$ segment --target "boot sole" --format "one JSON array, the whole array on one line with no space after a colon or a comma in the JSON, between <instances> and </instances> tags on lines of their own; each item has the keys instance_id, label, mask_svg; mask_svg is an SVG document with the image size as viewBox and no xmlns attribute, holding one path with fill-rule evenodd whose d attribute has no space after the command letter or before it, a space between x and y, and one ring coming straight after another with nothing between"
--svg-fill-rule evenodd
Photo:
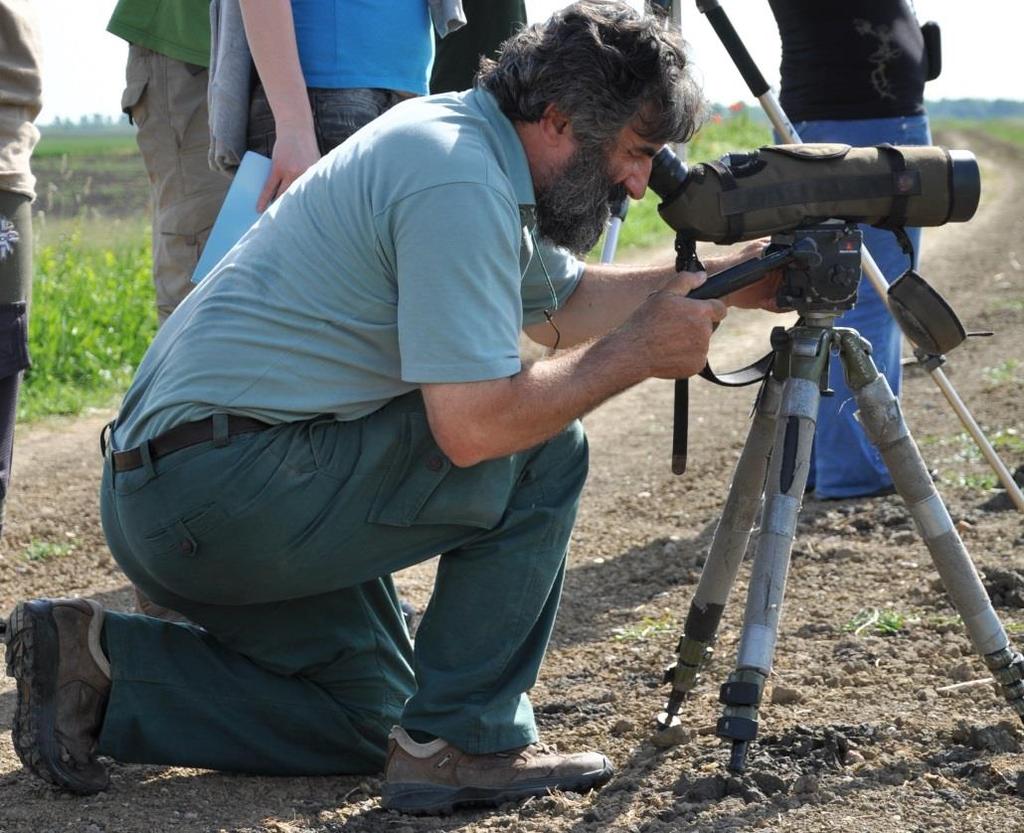
<instances>
[{"instance_id":1,"label":"boot sole","mask_svg":"<svg viewBox=\"0 0 1024 833\"><path fill-rule=\"evenodd\" d=\"M51 604L40 601L18 603L9 620L4 634L6 645L6 674L18 681L16 706L12 727L12 740L18 758L26 768L47 782L77 794L86 795L101 791L109 785L109 777L105 777L102 784L84 780L63 766L55 729L59 647L56 624L51 613Z\"/></svg>"},{"instance_id":2,"label":"boot sole","mask_svg":"<svg viewBox=\"0 0 1024 833\"><path fill-rule=\"evenodd\" d=\"M613 770L609 764L601 769L581 775L572 780L548 778L521 782L513 787L499 788L465 787L448 787L418 783L408 783L384 784L382 791L382 805L385 809L416 815L447 815L459 808L470 807L488 807L536 796L545 796L555 790L579 793L584 793L604 785L612 778Z\"/></svg>"}]
</instances>

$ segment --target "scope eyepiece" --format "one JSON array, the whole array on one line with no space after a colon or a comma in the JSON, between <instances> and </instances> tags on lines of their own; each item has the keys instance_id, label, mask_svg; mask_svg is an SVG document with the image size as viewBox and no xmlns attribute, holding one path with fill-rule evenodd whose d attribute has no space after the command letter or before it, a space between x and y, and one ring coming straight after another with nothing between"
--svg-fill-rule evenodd
<instances>
[{"instance_id":1,"label":"scope eyepiece","mask_svg":"<svg viewBox=\"0 0 1024 833\"><path fill-rule=\"evenodd\" d=\"M666 145L661 148L653 158L648 187L666 202L671 201L677 191L685 185L688 173L688 166Z\"/></svg>"}]
</instances>

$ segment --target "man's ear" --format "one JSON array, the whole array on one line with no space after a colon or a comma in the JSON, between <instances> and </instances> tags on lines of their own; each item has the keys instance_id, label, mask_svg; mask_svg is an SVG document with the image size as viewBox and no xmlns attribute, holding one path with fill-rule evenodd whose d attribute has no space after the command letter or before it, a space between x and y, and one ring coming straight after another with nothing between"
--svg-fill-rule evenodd
<instances>
[{"instance_id":1,"label":"man's ear","mask_svg":"<svg viewBox=\"0 0 1024 833\"><path fill-rule=\"evenodd\" d=\"M545 141L553 146L560 146L567 140L572 141L574 136L570 119L553 103L548 103L541 117L540 122L541 131Z\"/></svg>"}]
</instances>

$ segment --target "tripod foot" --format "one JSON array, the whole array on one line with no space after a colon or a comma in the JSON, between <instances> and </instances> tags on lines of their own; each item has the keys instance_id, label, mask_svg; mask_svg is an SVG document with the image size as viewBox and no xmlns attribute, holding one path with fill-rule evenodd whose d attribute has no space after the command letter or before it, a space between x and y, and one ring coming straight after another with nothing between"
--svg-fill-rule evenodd
<instances>
[{"instance_id":1,"label":"tripod foot","mask_svg":"<svg viewBox=\"0 0 1024 833\"><path fill-rule=\"evenodd\" d=\"M672 687L663 715L658 718L658 723L661 728L668 728L676 718L683 702L701 681L701 670L711 659L714 653L713 645L714 635L706 642L684 634L680 639L677 649L677 664L667 669L664 676L664 682L671 683Z\"/></svg>"},{"instance_id":2,"label":"tripod foot","mask_svg":"<svg viewBox=\"0 0 1024 833\"><path fill-rule=\"evenodd\" d=\"M725 706L722 717L717 721L716 732L718 737L732 741L728 770L734 773L741 773L745 771L749 743L756 737L758 729L758 709L767 676L763 673L753 668L741 668L733 672L720 690L720 700Z\"/></svg>"},{"instance_id":3,"label":"tripod foot","mask_svg":"<svg viewBox=\"0 0 1024 833\"><path fill-rule=\"evenodd\" d=\"M746 768L746 759L749 749L749 741L741 740L733 740L731 749L729 762L727 766L728 771L735 774L741 774L745 772Z\"/></svg>"},{"instance_id":4,"label":"tripod foot","mask_svg":"<svg viewBox=\"0 0 1024 833\"><path fill-rule=\"evenodd\" d=\"M998 683L1006 700L1023 722L1024 720L1024 656L1008 646L1001 650L984 656L984 661Z\"/></svg>"}]
</instances>

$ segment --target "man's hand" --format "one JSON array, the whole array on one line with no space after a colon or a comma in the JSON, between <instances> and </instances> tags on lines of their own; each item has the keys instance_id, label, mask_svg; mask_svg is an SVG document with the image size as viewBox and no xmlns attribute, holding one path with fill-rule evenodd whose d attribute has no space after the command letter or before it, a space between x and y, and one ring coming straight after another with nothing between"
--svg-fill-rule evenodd
<instances>
[{"instance_id":1,"label":"man's hand","mask_svg":"<svg viewBox=\"0 0 1024 833\"><path fill-rule=\"evenodd\" d=\"M309 167L319 160L320 154L312 127L301 128L291 128L287 126L280 126L277 130L272 156L272 168L258 199L257 211L261 213L297 179Z\"/></svg>"},{"instance_id":2,"label":"man's hand","mask_svg":"<svg viewBox=\"0 0 1024 833\"><path fill-rule=\"evenodd\" d=\"M747 287L722 297L722 301L729 306L738 308L759 309L775 312L782 311L775 300L782 278L781 268L766 273L762 279ZM770 243L770 238L762 237L748 242L734 252L713 260L713 267L709 265L709 273L716 274L750 260L760 258Z\"/></svg>"},{"instance_id":3,"label":"man's hand","mask_svg":"<svg viewBox=\"0 0 1024 833\"><path fill-rule=\"evenodd\" d=\"M714 275L752 259L760 258L771 241L769 237L764 237L749 241L740 247L721 255L708 256L703 259L709 275Z\"/></svg>"},{"instance_id":4,"label":"man's hand","mask_svg":"<svg viewBox=\"0 0 1024 833\"><path fill-rule=\"evenodd\" d=\"M722 301L732 307L751 309L761 309L772 312L780 312L785 311L778 306L777 295L782 279L782 272L780 268L769 272L760 280L751 285L722 297Z\"/></svg>"},{"instance_id":5,"label":"man's hand","mask_svg":"<svg viewBox=\"0 0 1024 833\"><path fill-rule=\"evenodd\" d=\"M727 314L726 305L718 300L698 300L687 297L688 293L706 280L706 273L681 273L663 288L652 293L625 323L621 330L632 336L641 360L647 364L648 376L660 378L686 378L700 372L706 364L710 338L716 326Z\"/></svg>"}]
</instances>

